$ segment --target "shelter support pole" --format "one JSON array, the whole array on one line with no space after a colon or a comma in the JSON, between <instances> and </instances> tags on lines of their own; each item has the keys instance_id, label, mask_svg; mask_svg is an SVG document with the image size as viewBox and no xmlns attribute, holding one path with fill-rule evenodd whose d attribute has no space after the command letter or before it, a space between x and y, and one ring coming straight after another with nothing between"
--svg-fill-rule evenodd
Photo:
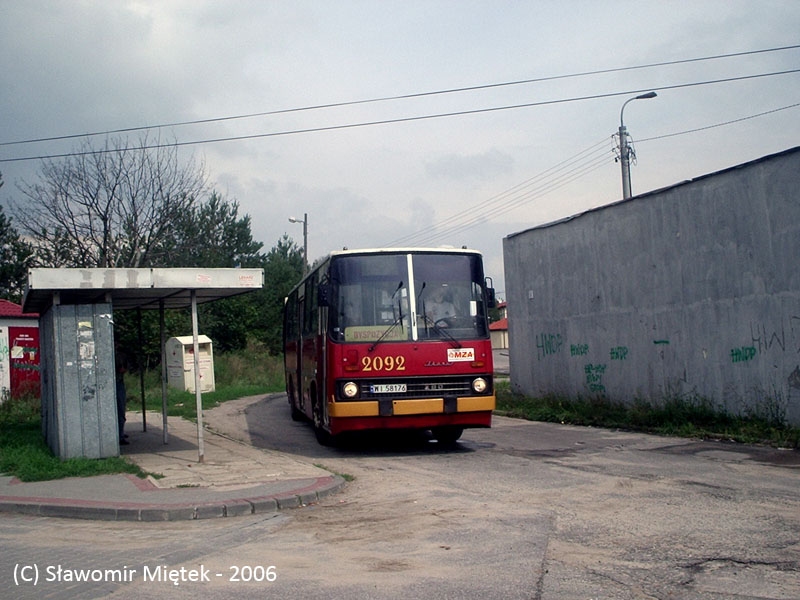
<instances>
[{"instance_id":1,"label":"shelter support pole","mask_svg":"<svg viewBox=\"0 0 800 600\"><path fill-rule=\"evenodd\" d=\"M145 389L144 372L144 358L143 347L144 343L143 339L142 318L142 314L141 307L137 307L137 314L138 336L138 347L137 358L139 366L139 375L142 410L142 431L147 432L146 411Z\"/></svg>"},{"instance_id":2,"label":"shelter support pole","mask_svg":"<svg viewBox=\"0 0 800 600\"><path fill-rule=\"evenodd\" d=\"M162 428L163 444L168 444L167 400L167 384L168 378L166 354L165 346L166 342L165 315L164 299L159 299L159 321L160 339L161 361L162 412Z\"/></svg>"},{"instance_id":3,"label":"shelter support pole","mask_svg":"<svg viewBox=\"0 0 800 600\"><path fill-rule=\"evenodd\" d=\"M202 397L200 383L199 345L198 332L197 299L196 290L192 288L191 293L192 327L193 339L194 367L194 379L196 402L197 422L198 444L198 463L204 463L203 423Z\"/></svg>"}]
</instances>

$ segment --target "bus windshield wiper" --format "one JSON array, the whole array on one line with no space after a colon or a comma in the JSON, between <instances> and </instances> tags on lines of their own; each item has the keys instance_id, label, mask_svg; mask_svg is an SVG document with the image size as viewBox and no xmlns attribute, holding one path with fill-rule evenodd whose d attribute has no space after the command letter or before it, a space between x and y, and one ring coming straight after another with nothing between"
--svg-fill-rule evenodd
<instances>
[{"instance_id":1,"label":"bus windshield wiper","mask_svg":"<svg viewBox=\"0 0 800 600\"><path fill-rule=\"evenodd\" d=\"M399 315L395 320L367 350L370 354L375 348L379 344L401 323L404 317L402 310L402 298L398 298L398 311ZM403 281L401 280L392 295L391 300L393 301L395 295L402 289Z\"/></svg>"},{"instance_id":2,"label":"bus windshield wiper","mask_svg":"<svg viewBox=\"0 0 800 600\"><path fill-rule=\"evenodd\" d=\"M426 281L423 281L420 291L417 297L417 305L422 307L422 315L426 330L426 336L428 327L432 328L435 333L448 340L449 343L455 348L461 348L462 344L445 329L436 324L432 319L425 314L425 305L422 299L423 292L425 291L426 285Z\"/></svg>"},{"instance_id":3,"label":"bus windshield wiper","mask_svg":"<svg viewBox=\"0 0 800 600\"><path fill-rule=\"evenodd\" d=\"M423 314L423 318L426 325L431 327L435 333L446 339L454 348L461 348L462 344L453 335L448 332L446 328L443 328L438 325L430 318L426 315Z\"/></svg>"}]
</instances>

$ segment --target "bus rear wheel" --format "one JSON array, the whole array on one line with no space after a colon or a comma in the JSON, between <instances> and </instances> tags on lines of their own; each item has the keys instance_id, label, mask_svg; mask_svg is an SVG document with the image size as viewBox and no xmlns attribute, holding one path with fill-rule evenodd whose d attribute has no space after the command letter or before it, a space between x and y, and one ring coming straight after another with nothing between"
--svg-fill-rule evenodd
<instances>
[{"instance_id":1,"label":"bus rear wheel","mask_svg":"<svg viewBox=\"0 0 800 600\"><path fill-rule=\"evenodd\" d=\"M441 444L450 445L455 443L460 438L463 433L464 428L456 426L445 426L432 429L432 436Z\"/></svg>"}]
</instances>

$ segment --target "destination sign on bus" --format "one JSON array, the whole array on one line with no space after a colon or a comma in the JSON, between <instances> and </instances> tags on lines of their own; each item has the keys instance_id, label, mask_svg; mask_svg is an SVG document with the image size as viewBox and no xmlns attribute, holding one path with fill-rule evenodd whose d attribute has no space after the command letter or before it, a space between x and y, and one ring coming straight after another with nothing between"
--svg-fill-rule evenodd
<instances>
[{"instance_id":1,"label":"destination sign on bus","mask_svg":"<svg viewBox=\"0 0 800 600\"><path fill-rule=\"evenodd\" d=\"M385 326L377 325L375 326L351 326L345 328L345 341L350 342L373 342L381 338L387 341L402 341L407 339L408 333L398 326L386 333L390 326Z\"/></svg>"}]
</instances>

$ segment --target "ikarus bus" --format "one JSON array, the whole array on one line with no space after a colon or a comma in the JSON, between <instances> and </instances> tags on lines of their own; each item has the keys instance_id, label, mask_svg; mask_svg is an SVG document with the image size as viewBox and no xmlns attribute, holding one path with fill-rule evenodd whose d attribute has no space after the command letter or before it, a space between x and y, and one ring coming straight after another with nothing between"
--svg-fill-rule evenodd
<instances>
[{"instance_id":1,"label":"ikarus bus","mask_svg":"<svg viewBox=\"0 0 800 600\"><path fill-rule=\"evenodd\" d=\"M392 429L430 430L438 442L455 443L465 428L490 427L495 401L492 354L486 310L494 303L494 291L485 281L481 253L465 249L380 249L372 250L345 250L331 253L292 290L286 300L284 315L284 357L287 395L294 420L309 419L321 444L331 443L339 434L350 431Z\"/></svg>"}]
</instances>

